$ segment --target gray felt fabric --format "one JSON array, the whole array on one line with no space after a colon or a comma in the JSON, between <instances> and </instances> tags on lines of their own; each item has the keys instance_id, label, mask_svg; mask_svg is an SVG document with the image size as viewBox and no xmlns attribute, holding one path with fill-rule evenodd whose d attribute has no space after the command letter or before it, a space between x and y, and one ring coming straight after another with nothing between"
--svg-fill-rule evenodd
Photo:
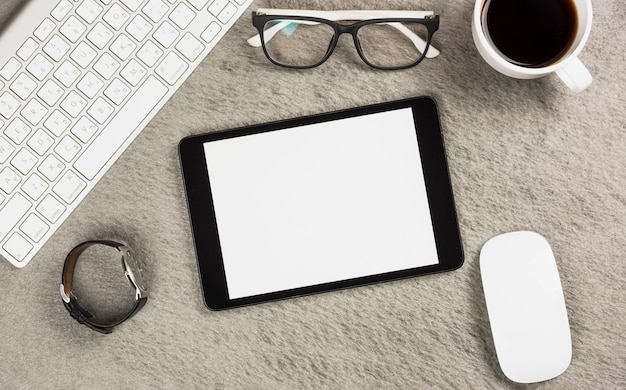
<instances>
[{"instance_id":1,"label":"gray felt fabric","mask_svg":"<svg viewBox=\"0 0 626 390\"><path fill-rule=\"evenodd\" d=\"M595 0L593 28L588 43L580 57L594 77L593 85L580 94L571 93L554 75L535 80L515 80L495 72L480 57L471 38L470 21L474 1L310 1L257 0L24 270L14 268L7 262L0 262L0 389L78 388L214 388L218 389L383 388L515 388L500 371L492 341L479 272L479 250L490 237L513 230L534 230L544 235L553 247L561 277L571 328L574 359L565 374L536 388L626 389L626 274L624 267L626 240L626 75L626 8L622 0ZM421 95L430 95L438 102L466 259L462 269L447 273L304 297L221 312L210 312L203 304L176 147L184 136ZM341 38L337 51L326 64L313 70L295 71L271 66L259 50L247 46L244 40L255 33L248 13L260 6L325 9L432 9L441 15L441 27L433 40L443 53L407 71L377 72L360 62L349 39ZM98 238L126 240L149 264L152 286L150 300L141 312L110 335L97 334L71 319L61 303L59 285L64 256L81 241ZM77 287L99 312L114 313L130 303L118 265L84 261L77 270ZM6 24L10 13L26 0L1 0L0 25Z\"/></svg>"}]
</instances>

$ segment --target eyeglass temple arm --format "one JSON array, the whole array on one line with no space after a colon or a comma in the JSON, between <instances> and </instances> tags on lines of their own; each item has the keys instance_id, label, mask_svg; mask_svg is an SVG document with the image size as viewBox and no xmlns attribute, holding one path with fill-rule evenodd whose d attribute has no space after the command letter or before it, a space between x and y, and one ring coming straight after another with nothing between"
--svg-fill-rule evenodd
<instances>
[{"instance_id":1,"label":"eyeglass temple arm","mask_svg":"<svg viewBox=\"0 0 626 390\"><path fill-rule=\"evenodd\" d=\"M366 20L374 18L385 18L402 17L423 18L434 15L434 11L387 11L375 10L333 11L295 10L283 9L258 9L256 13L271 15L302 16L323 18L335 21L340 20ZM424 40L400 23L387 23L391 26L395 28L408 37L420 52L424 51L426 44ZM292 23L289 21L282 21L264 31L264 35L265 41L269 41L280 31ZM261 47L260 34L256 35L247 40L248 44L255 47ZM426 58L432 58L439 55L440 51L431 45L426 54ZM299 21L299 23L313 25L318 23L305 21Z\"/></svg>"}]
</instances>

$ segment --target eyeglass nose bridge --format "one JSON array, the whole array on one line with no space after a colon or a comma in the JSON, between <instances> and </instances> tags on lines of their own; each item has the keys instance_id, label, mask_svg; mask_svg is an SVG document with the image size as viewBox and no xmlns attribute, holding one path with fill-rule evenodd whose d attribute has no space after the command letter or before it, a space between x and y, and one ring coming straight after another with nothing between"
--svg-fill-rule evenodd
<instances>
[{"instance_id":1,"label":"eyeglass nose bridge","mask_svg":"<svg viewBox=\"0 0 626 390\"><path fill-rule=\"evenodd\" d=\"M372 66L368 60L364 56L361 47L357 32L361 26L361 23L356 23L347 25L338 23L331 27L333 27L335 31L333 38L330 43L327 52L323 61L324 62L331 56L335 49L338 43L339 39L343 34L347 34L351 35L356 50L360 58L368 65Z\"/></svg>"}]
</instances>

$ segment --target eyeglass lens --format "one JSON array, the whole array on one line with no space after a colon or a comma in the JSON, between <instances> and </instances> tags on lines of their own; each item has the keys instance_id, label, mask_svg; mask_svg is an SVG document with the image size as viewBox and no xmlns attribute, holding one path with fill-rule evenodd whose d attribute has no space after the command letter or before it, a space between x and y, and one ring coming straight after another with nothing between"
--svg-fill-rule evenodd
<instances>
[{"instance_id":1,"label":"eyeglass lens","mask_svg":"<svg viewBox=\"0 0 626 390\"><path fill-rule=\"evenodd\" d=\"M282 65L296 67L310 67L318 65L324 60L327 55L335 35L335 30L331 25L309 21L285 19L268 21L264 27L264 45L267 55L275 62ZM361 54L364 60L375 67L386 68L394 68L410 66L418 62L424 55L424 43L428 41L428 29L425 25L415 22L387 22L362 25L357 34Z\"/></svg>"}]
</instances>

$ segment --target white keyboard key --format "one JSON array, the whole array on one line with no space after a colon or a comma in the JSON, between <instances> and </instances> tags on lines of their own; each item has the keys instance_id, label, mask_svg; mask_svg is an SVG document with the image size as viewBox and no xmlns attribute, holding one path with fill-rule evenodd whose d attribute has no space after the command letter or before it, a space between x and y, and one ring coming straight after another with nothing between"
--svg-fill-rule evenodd
<instances>
[{"instance_id":1,"label":"white keyboard key","mask_svg":"<svg viewBox=\"0 0 626 390\"><path fill-rule=\"evenodd\" d=\"M35 133L29 140L27 143L28 146L39 155L43 156L46 151L54 144L54 139L45 131L39 128Z\"/></svg>"},{"instance_id":2,"label":"white keyboard key","mask_svg":"<svg viewBox=\"0 0 626 390\"><path fill-rule=\"evenodd\" d=\"M173 26L169 22L165 21L158 28L153 35L154 38L166 48L169 48L179 36L179 31Z\"/></svg>"},{"instance_id":3,"label":"white keyboard key","mask_svg":"<svg viewBox=\"0 0 626 390\"><path fill-rule=\"evenodd\" d=\"M111 83L105 90L104 93L114 104L118 105L122 103L130 93L130 88L120 80L116 78Z\"/></svg>"},{"instance_id":4,"label":"white keyboard key","mask_svg":"<svg viewBox=\"0 0 626 390\"><path fill-rule=\"evenodd\" d=\"M103 10L103 8L93 0L86 0L77 8L76 12L83 20L89 24L93 23L99 15Z\"/></svg>"},{"instance_id":5,"label":"white keyboard key","mask_svg":"<svg viewBox=\"0 0 626 390\"><path fill-rule=\"evenodd\" d=\"M48 155L40 165L38 169L48 180L53 181L58 177L65 167L65 165L57 158L53 155Z\"/></svg>"},{"instance_id":6,"label":"white keyboard key","mask_svg":"<svg viewBox=\"0 0 626 390\"><path fill-rule=\"evenodd\" d=\"M10 194L17 186L21 180L20 176L12 169L9 167L4 167L0 172L0 190L4 191L6 194Z\"/></svg>"},{"instance_id":7,"label":"white keyboard key","mask_svg":"<svg viewBox=\"0 0 626 390\"><path fill-rule=\"evenodd\" d=\"M69 55L77 64L83 68L87 68L88 65L96 58L97 54L96 50L91 47L91 46L84 42L80 42L77 46L75 50Z\"/></svg>"},{"instance_id":8,"label":"white keyboard key","mask_svg":"<svg viewBox=\"0 0 626 390\"><path fill-rule=\"evenodd\" d=\"M48 187L48 185L45 180L35 173L31 175L21 187L24 192L35 201L41 197Z\"/></svg>"},{"instance_id":9,"label":"white keyboard key","mask_svg":"<svg viewBox=\"0 0 626 390\"><path fill-rule=\"evenodd\" d=\"M45 83L37 93L37 96L41 98L44 102L50 106L55 105L65 92L65 90L55 82L51 79Z\"/></svg>"},{"instance_id":10,"label":"white keyboard key","mask_svg":"<svg viewBox=\"0 0 626 390\"><path fill-rule=\"evenodd\" d=\"M211 3L211 4L208 9L214 16L218 16L221 11L226 7L229 2L228 0L216 0Z\"/></svg>"},{"instance_id":11,"label":"white keyboard key","mask_svg":"<svg viewBox=\"0 0 626 390\"><path fill-rule=\"evenodd\" d=\"M98 131L97 125L85 117L81 117L72 128L70 132L76 136L79 140L85 143Z\"/></svg>"},{"instance_id":12,"label":"white keyboard key","mask_svg":"<svg viewBox=\"0 0 626 390\"><path fill-rule=\"evenodd\" d=\"M184 29L188 26L191 21L195 18L196 14L192 9L183 3L180 3L169 16L169 19L173 21L179 28Z\"/></svg>"},{"instance_id":13,"label":"white keyboard key","mask_svg":"<svg viewBox=\"0 0 626 390\"><path fill-rule=\"evenodd\" d=\"M0 97L0 115L4 116L7 119L11 118L11 117L16 111L20 105L19 101L10 94L8 92L4 92Z\"/></svg>"},{"instance_id":14,"label":"white keyboard key","mask_svg":"<svg viewBox=\"0 0 626 390\"><path fill-rule=\"evenodd\" d=\"M96 120L99 124L104 124L113 113L115 111L113 107L105 101L102 97L98 97L92 105L87 111L90 116Z\"/></svg>"},{"instance_id":15,"label":"white keyboard key","mask_svg":"<svg viewBox=\"0 0 626 390\"><path fill-rule=\"evenodd\" d=\"M45 218L52 223L56 223L65 211L67 209L64 205L51 195L46 195L42 201L37 205L36 210Z\"/></svg>"},{"instance_id":16,"label":"white keyboard key","mask_svg":"<svg viewBox=\"0 0 626 390\"><path fill-rule=\"evenodd\" d=\"M30 133L32 129L29 125L24 122L21 118L17 117L4 129L4 134L12 140L16 144L21 144L24 140Z\"/></svg>"},{"instance_id":17,"label":"white keyboard key","mask_svg":"<svg viewBox=\"0 0 626 390\"><path fill-rule=\"evenodd\" d=\"M70 170L68 170L59 180L56 185L51 189L57 195L64 201L70 205L86 187L86 183Z\"/></svg>"},{"instance_id":18,"label":"white keyboard key","mask_svg":"<svg viewBox=\"0 0 626 390\"><path fill-rule=\"evenodd\" d=\"M169 10L169 6L160 0L149 0L147 4L142 8L142 12L148 16L155 23L159 21Z\"/></svg>"},{"instance_id":19,"label":"white keyboard key","mask_svg":"<svg viewBox=\"0 0 626 390\"><path fill-rule=\"evenodd\" d=\"M25 73L21 73L10 86L10 89L19 97L24 100L37 88L37 83L25 74Z\"/></svg>"},{"instance_id":20,"label":"white keyboard key","mask_svg":"<svg viewBox=\"0 0 626 390\"><path fill-rule=\"evenodd\" d=\"M203 44L190 33L186 33L181 40L177 43L176 48L181 54L190 61L195 61L205 48Z\"/></svg>"},{"instance_id":21,"label":"white keyboard key","mask_svg":"<svg viewBox=\"0 0 626 390\"><path fill-rule=\"evenodd\" d=\"M77 85L77 88L87 96L87 97L91 99L95 97L104 85L104 84L95 74L91 72L87 72L85 75Z\"/></svg>"},{"instance_id":22,"label":"white keyboard key","mask_svg":"<svg viewBox=\"0 0 626 390\"><path fill-rule=\"evenodd\" d=\"M69 136L65 136L54 149L57 154L67 162L71 162L81 149L80 144L73 139L73 138Z\"/></svg>"},{"instance_id":23,"label":"white keyboard key","mask_svg":"<svg viewBox=\"0 0 626 390\"><path fill-rule=\"evenodd\" d=\"M15 156L11 161L11 165L24 175L25 175L37 164L38 160L34 154L29 151L25 148L21 148Z\"/></svg>"},{"instance_id":24,"label":"white keyboard key","mask_svg":"<svg viewBox=\"0 0 626 390\"><path fill-rule=\"evenodd\" d=\"M221 29L221 26L216 22L211 22L201 35L201 37L204 41L208 43L212 41L214 39Z\"/></svg>"},{"instance_id":25,"label":"white keyboard key","mask_svg":"<svg viewBox=\"0 0 626 390\"><path fill-rule=\"evenodd\" d=\"M25 106L21 112L21 115L29 122L35 127L45 116L49 111L40 103L35 99L31 99Z\"/></svg>"},{"instance_id":26,"label":"white keyboard key","mask_svg":"<svg viewBox=\"0 0 626 390\"><path fill-rule=\"evenodd\" d=\"M44 126L53 134L58 137L68 128L71 122L63 113L56 109L44 122Z\"/></svg>"},{"instance_id":27,"label":"white keyboard key","mask_svg":"<svg viewBox=\"0 0 626 390\"><path fill-rule=\"evenodd\" d=\"M23 261L28 254L33 248L33 245L24 238L18 233L14 233L6 242L3 246L4 251L5 250L10 254L19 262Z\"/></svg>"},{"instance_id":28,"label":"white keyboard key","mask_svg":"<svg viewBox=\"0 0 626 390\"><path fill-rule=\"evenodd\" d=\"M77 92L71 91L68 95L63 101L60 105L68 114L74 118L76 118L80 113L87 105L87 101L81 97Z\"/></svg>"},{"instance_id":29,"label":"white keyboard key","mask_svg":"<svg viewBox=\"0 0 626 390\"><path fill-rule=\"evenodd\" d=\"M205 7L209 0L189 0L189 4L190 2L197 10L201 10Z\"/></svg>"},{"instance_id":30,"label":"white keyboard key","mask_svg":"<svg viewBox=\"0 0 626 390\"><path fill-rule=\"evenodd\" d=\"M136 11L143 1L144 0L121 0L121 2L125 5L132 11Z\"/></svg>"},{"instance_id":31,"label":"white keyboard key","mask_svg":"<svg viewBox=\"0 0 626 390\"><path fill-rule=\"evenodd\" d=\"M116 55L117 55L120 60L125 61L132 53L136 49L136 44L129 38L125 34L120 34L111 46L111 51Z\"/></svg>"},{"instance_id":32,"label":"white keyboard key","mask_svg":"<svg viewBox=\"0 0 626 390\"><path fill-rule=\"evenodd\" d=\"M164 51L151 41L147 41L140 49L137 53L137 57L145 64L149 67L154 66L164 53Z\"/></svg>"},{"instance_id":33,"label":"white keyboard key","mask_svg":"<svg viewBox=\"0 0 626 390\"><path fill-rule=\"evenodd\" d=\"M139 85L139 83L147 73L147 70L142 66L136 60L132 59L129 62L119 74L129 83L133 86Z\"/></svg>"},{"instance_id":34,"label":"white keyboard key","mask_svg":"<svg viewBox=\"0 0 626 390\"><path fill-rule=\"evenodd\" d=\"M61 0L59 3L51 13L51 16L58 21L62 21L72 8L72 4L67 0Z\"/></svg>"},{"instance_id":35,"label":"white keyboard key","mask_svg":"<svg viewBox=\"0 0 626 390\"><path fill-rule=\"evenodd\" d=\"M111 78L120 67L120 63L107 53L104 53L97 62L93 65L93 69L101 76L107 80Z\"/></svg>"},{"instance_id":36,"label":"white keyboard key","mask_svg":"<svg viewBox=\"0 0 626 390\"><path fill-rule=\"evenodd\" d=\"M58 35L54 35L43 48L44 52L49 55L52 59L56 61L60 61L63 57L70 49L70 45L66 42Z\"/></svg>"},{"instance_id":37,"label":"white keyboard key","mask_svg":"<svg viewBox=\"0 0 626 390\"><path fill-rule=\"evenodd\" d=\"M130 14L124 9L116 3L114 3L104 16L103 18L113 29L118 30L123 26L130 17Z\"/></svg>"},{"instance_id":38,"label":"white keyboard key","mask_svg":"<svg viewBox=\"0 0 626 390\"><path fill-rule=\"evenodd\" d=\"M15 147L10 144L4 137L0 137L0 164L4 164L8 159L11 154L15 151Z\"/></svg>"},{"instance_id":39,"label":"white keyboard key","mask_svg":"<svg viewBox=\"0 0 626 390\"><path fill-rule=\"evenodd\" d=\"M91 181L115 153L123 144L132 132L154 108L167 93L169 89L154 77L150 75L144 83L127 102L124 107L112 120L104 130L100 133L86 150L78 159L73 166L84 176Z\"/></svg>"},{"instance_id":40,"label":"white keyboard key","mask_svg":"<svg viewBox=\"0 0 626 390\"><path fill-rule=\"evenodd\" d=\"M138 41L143 41L145 37L149 34L152 29L153 25L140 15L138 15L127 25L126 30L127 32Z\"/></svg>"},{"instance_id":41,"label":"white keyboard key","mask_svg":"<svg viewBox=\"0 0 626 390\"><path fill-rule=\"evenodd\" d=\"M54 64L47 60L42 54L37 54L34 58L26 68L34 77L40 81L43 81L50 72L54 68Z\"/></svg>"},{"instance_id":42,"label":"white keyboard key","mask_svg":"<svg viewBox=\"0 0 626 390\"><path fill-rule=\"evenodd\" d=\"M47 18L46 17L43 21L37 28L34 32L35 37L36 37L41 41L45 41L56 27L56 25L51 19Z\"/></svg>"},{"instance_id":43,"label":"white keyboard key","mask_svg":"<svg viewBox=\"0 0 626 390\"><path fill-rule=\"evenodd\" d=\"M69 61L64 61L58 69L54 73L54 77L59 81L66 87L69 87L77 80L81 73L79 69Z\"/></svg>"},{"instance_id":44,"label":"white keyboard key","mask_svg":"<svg viewBox=\"0 0 626 390\"><path fill-rule=\"evenodd\" d=\"M69 41L73 43L77 42L80 37L87 29L87 28L79 19L72 15L64 22L62 26L59 30Z\"/></svg>"},{"instance_id":45,"label":"white keyboard key","mask_svg":"<svg viewBox=\"0 0 626 390\"><path fill-rule=\"evenodd\" d=\"M229 2L228 3L221 12L217 16L218 19L221 23L226 24L230 21L237 12L238 10L236 6Z\"/></svg>"},{"instance_id":46,"label":"white keyboard key","mask_svg":"<svg viewBox=\"0 0 626 390\"><path fill-rule=\"evenodd\" d=\"M87 39L99 49L104 49L105 47L113 37L114 33L102 23L98 22L94 27L87 35Z\"/></svg>"},{"instance_id":47,"label":"white keyboard key","mask_svg":"<svg viewBox=\"0 0 626 390\"><path fill-rule=\"evenodd\" d=\"M30 38L28 38L24 44L19 49L16 54L23 60L28 60L34 52L38 49L39 45L38 44L34 39Z\"/></svg>"},{"instance_id":48,"label":"white keyboard key","mask_svg":"<svg viewBox=\"0 0 626 390\"><path fill-rule=\"evenodd\" d=\"M169 85L174 85L186 70L188 66L187 62L186 62L173 52L170 52L164 59L157 67L155 71L158 75L162 77Z\"/></svg>"},{"instance_id":49,"label":"white keyboard key","mask_svg":"<svg viewBox=\"0 0 626 390\"><path fill-rule=\"evenodd\" d=\"M11 58L0 70L0 74L4 79L8 81L12 79L14 75L18 72L21 66L21 64L17 59L13 58Z\"/></svg>"},{"instance_id":50,"label":"white keyboard key","mask_svg":"<svg viewBox=\"0 0 626 390\"><path fill-rule=\"evenodd\" d=\"M20 226L20 230L29 237L33 241L37 242L47 233L49 229L49 225L45 223L42 219L31 213Z\"/></svg>"}]
</instances>

